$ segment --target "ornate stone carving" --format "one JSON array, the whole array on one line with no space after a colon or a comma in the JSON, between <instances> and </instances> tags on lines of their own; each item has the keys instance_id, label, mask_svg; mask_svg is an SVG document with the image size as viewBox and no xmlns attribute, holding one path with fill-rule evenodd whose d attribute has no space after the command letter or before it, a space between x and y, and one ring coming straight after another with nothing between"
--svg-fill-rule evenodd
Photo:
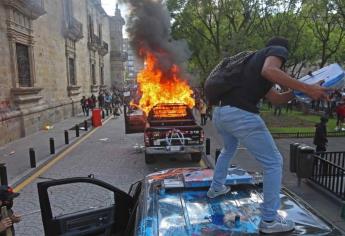
<instances>
[{"instance_id":1,"label":"ornate stone carving","mask_svg":"<svg viewBox=\"0 0 345 236\"><path fill-rule=\"evenodd\" d=\"M91 93L97 93L99 90L99 85L97 85L93 84L92 86L91 84Z\"/></svg>"},{"instance_id":2,"label":"ornate stone carving","mask_svg":"<svg viewBox=\"0 0 345 236\"><path fill-rule=\"evenodd\" d=\"M22 13L26 16L30 18L31 20L35 20L39 17L46 13L45 9L44 8L43 0L2 0L4 5L10 8L15 9Z\"/></svg>"},{"instance_id":3,"label":"ornate stone carving","mask_svg":"<svg viewBox=\"0 0 345 236\"><path fill-rule=\"evenodd\" d=\"M73 85L69 85L67 88L69 96L76 96L80 94L81 92L80 90L81 86Z\"/></svg>"},{"instance_id":4,"label":"ornate stone carving","mask_svg":"<svg viewBox=\"0 0 345 236\"><path fill-rule=\"evenodd\" d=\"M102 43L102 44L99 49L99 53L101 56L105 56L108 52L108 42L107 44L104 40Z\"/></svg>"},{"instance_id":5,"label":"ornate stone carving","mask_svg":"<svg viewBox=\"0 0 345 236\"><path fill-rule=\"evenodd\" d=\"M13 88L12 87L11 92L14 97L14 101L16 104L20 109L25 108L32 105L34 103L38 103L38 102L42 97L39 93L42 89L43 88L31 87L24 87L20 88Z\"/></svg>"},{"instance_id":6,"label":"ornate stone carving","mask_svg":"<svg viewBox=\"0 0 345 236\"><path fill-rule=\"evenodd\" d=\"M108 86L106 85L100 85L100 90L107 90Z\"/></svg>"},{"instance_id":7,"label":"ornate stone carving","mask_svg":"<svg viewBox=\"0 0 345 236\"><path fill-rule=\"evenodd\" d=\"M70 16L65 24L64 34L66 38L68 38L75 41L79 41L82 37L83 39L83 25L78 20L71 16Z\"/></svg>"},{"instance_id":8,"label":"ornate stone carving","mask_svg":"<svg viewBox=\"0 0 345 236\"><path fill-rule=\"evenodd\" d=\"M101 42L98 36L94 34L93 33L91 37L89 37L89 39L88 46L90 50L96 51L97 49L101 48L102 44L101 46Z\"/></svg>"}]
</instances>

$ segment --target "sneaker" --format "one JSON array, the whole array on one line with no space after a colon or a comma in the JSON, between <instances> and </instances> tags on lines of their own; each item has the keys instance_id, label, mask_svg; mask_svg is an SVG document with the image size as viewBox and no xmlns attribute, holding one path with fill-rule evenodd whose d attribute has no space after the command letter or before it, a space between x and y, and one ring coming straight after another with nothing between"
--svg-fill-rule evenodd
<instances>
[{"instance_id":1,"label":"sneaker","mask_svg":"<svg viewBox=\"0 0 345 236\"><path fill-rule=\"evenodd\" d=\"M286 220L278 216L279 217L275 220L271 222L266 222L262 220L261 221L259 227L260 232L266 234L281 233L288 232L294 230L295 226L295 224L294 222L290 220Z\"/></svg>"},{"instance_id":2,"label":"sneaker","mask_svg":"<svg viewBox=\"0 0 345 236\"><path fill-rule=\"evenodd\" d=\"M216 191L212 188L209 189L207 193L207 196L210 198L214 198L218 196L223 195L229 192L231 188L224 185L223 185L222 189L218 191Z\"/></svg>"}]
</instances>

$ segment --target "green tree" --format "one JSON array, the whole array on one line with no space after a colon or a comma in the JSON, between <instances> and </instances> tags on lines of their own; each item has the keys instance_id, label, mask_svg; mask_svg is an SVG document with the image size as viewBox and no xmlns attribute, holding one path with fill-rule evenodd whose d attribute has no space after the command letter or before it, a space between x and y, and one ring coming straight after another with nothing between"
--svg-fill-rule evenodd
<instances>
[{"instance_id":1,"label":"green tree","mask_svg":"<svg viewBox=\"0 0 345 236\"><path fill-rule=\"evenodd\" d=\"M322 67L335 55L341 46L344 42L345 34L345 30L344 19L341 15L336 1L320 0L309 2L309 6L311 10L311 21L309 26L313 31L315 37L319 42L318 47L321 53L319 66Z\"/></svg>"},{"instance_id":2,"label":"green tree","mask_svg":"<svg viewBox=\"0 0 345 236\"><path fill-rule=\"evenodd\" d=\"M339 0L264 0L165 0L173 20L172 34L175 39L186 39L192 52L192 56L189 62L190 71L200 76L202 82L221 58L245 50L262 48L267 40L273 36L284 36L290 41L290 53L289 60L286 65L293 76L299 77L303 68L317 64L322 67L326 64L334 61L341 62L345 61L345 56L342 52L345 48L344 40L345 34L345 0Z\"/></svg>"}]
</instances>

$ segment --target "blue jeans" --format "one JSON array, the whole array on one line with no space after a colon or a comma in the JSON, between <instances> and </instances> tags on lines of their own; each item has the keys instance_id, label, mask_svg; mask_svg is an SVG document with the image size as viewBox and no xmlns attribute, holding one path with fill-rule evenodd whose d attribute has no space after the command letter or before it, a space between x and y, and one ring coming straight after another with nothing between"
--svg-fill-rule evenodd
<instances>
[{"instance_id":1,"label":"blue jeans","mask_svg":"<svg viewBox=\"0 0 345 236\"><path fill-rule=\"evenodd\" d=\"M264 170L263 188L264 200L261 206L262 219L268 221L274 220L280 207L280 195L282 172L282 157L276 146L274 141L264 122L258 114L251 113L235 107L229 106L224 106L222 107L216 107L213 114L213 122L219 133L223 137L224 147L219 156L214 172L213 183L212 181L211 187L217 191L221 189L225 181L229 164L233 156L235 156L239 141L262 165Z\"/></svg>"}]
</instances>

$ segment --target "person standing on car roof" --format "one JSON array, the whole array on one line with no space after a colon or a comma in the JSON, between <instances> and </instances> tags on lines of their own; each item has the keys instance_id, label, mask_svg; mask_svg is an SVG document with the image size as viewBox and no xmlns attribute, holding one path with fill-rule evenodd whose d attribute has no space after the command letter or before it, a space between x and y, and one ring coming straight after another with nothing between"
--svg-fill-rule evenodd
<instances>
[{"instance_id":1,"label":"person standing on car roof","mask_svg":"<svg viewBox=\"0 0 345 236\"><path fill-rule=\"evenodd\" d=\"M223 140L224 145L215 167L213 180L207 195L210 199L226 193L230 191L230 187L224 186L230 161L236 152L239 142L260 162L264 169L263 190L264 199L261 208L262 217L259 228L262 233L278 233L292 231L295 226L294 221L284 219L276 213L280 207L280 196L283 159L270 133L260 115L257 105L262 98L266 98L274 105L286 103L294 98L294 94L291 89L295 89L303 92L313 99L327 99L327 90L318 84L310 85L306 84L294 79L281 69L288 57L288 42L285 38L275 37L268 41L265 48L259 50L252 55L245 64L241 79L240 85L223 95L221 100L214 110L213 115L213 122ZM275 83L290 89L290 90L280 93L274 89Z\"/></svg>"}]
</instances>

